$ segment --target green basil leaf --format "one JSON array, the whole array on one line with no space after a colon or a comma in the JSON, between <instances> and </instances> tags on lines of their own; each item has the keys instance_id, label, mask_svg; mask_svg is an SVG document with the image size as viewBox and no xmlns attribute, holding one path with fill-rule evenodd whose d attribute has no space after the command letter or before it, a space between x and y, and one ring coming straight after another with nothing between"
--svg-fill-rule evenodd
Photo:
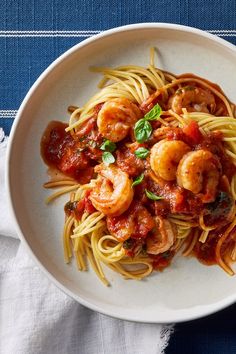
<instances>
[{"instance_id":1,"label":"green basil leaf","mask_svg":"<svg viewBox=\"0 0 236 354\"><path fill-rule=\"evenodd\" d=\"M155 120L159 118L162 112L162 109L159 104L156 104L144 117L144 119L149 120Z\"/></svg>"},{"instance_id":2,"label":"green basil leaf","mask_svg":"<svg viewBox=\"0 0 236 354\"><path fill-rule=\"evenodd\" d=\"M112 152L116 150L116 145L115 143L110 141L111 140L106 140L100 147L101 150Z\"/></svg>"},{"instance_id":3,"label":"green basil leaf","mask_svg":"<svg viewBox=\"0 0 236 354\"><path fill-rule=\"evenodd\" d=\"M149 154L149 150L143 147L138 148L137 151L136 149L134 153L138 158L142 159L145 159L148 155Z\"/></svg>"},{"instance_id":4,"label":"green basil leaf","mask_svg":"<svg viewBox=\"0 0 236 354\"><path fill-rule=\"evenodd\" d=\"M136 140L140 143L141 143L147 140L150 136L152 132L152 127L150 123L145 119L144 118L137 121L134 127L134 132Z\"/></svg>"},{"instance_id":5,"label":"green basil leaf","mask_svg":"<svg viewBox=\"0 0 236 354\"><path fill-rule=\"evenodd\" d=\"M104 162L107 166L108 165L115 162L115 158L112 154L112 153L105 151L102 156L102 157L103 164Z\"/></svg>"},{"instance_id":6,"label":"green basil leaf","mask_svg":"<svg viewBox=\"0 0 236 354\"><path fill-rule=\"evenodd\" d=\"M142 174L139 176L133 181L132 186L132 187L137 185L141 183L142 182L144 178L144 174Z\"/></svg>"},{"instance_id":7,"label":"green basil leaf","mask_svg":"<svg viewBox=\"0 0 236 354\"><path fill-rule=\"evenodd\" d=\"M162 199L163 199L163 197L155 195L155 194L150 191L149 192L146 188L145 190L146 196L150 199L156 201Z\"/></svg>"}]
</instances>

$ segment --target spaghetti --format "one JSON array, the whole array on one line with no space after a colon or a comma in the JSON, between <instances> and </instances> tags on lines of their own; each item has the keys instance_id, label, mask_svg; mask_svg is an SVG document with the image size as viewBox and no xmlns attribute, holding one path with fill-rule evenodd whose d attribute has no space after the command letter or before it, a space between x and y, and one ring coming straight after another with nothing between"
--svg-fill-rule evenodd
<instances>
[{"instance_id":1,"label":"spaghetti","mask_svg":"<svg viewBox=\"0 0 236 354\"><path fill-rule=\"evenodd\" d=\"M60 188L47 199L48 203L64 193L70 193L70 200L65 206L66 217L63 234L64 256L67 264L75 254L78 269L82 271L87 270L87 259L103 284L110 285L101 266L104 264L127 279L141 279L151 274L153 270L162 270L170 264L174 255L182 249L182 256L194 255L205 264L217 264L230 275L235 274L230 264L236 259L236 130L235 107L216 84L191 74L176 76L154 67L154 50L152 47L150 61L148 68L132 65L122 66L115 68L92 68L92 70L103 74L98 91L83 107L70 106L68 110L71 114L68 124L57 122L51 122L43 135L41 145L42 157L49 167L52 178L45 184L45 188Z\"/></svg>"}]
</instances>

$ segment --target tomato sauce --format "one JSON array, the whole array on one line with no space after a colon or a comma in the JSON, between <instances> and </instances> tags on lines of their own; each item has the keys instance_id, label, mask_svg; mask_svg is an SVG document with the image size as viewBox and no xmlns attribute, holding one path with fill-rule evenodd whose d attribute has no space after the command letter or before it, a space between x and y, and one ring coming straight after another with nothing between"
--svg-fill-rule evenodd
<instances>
[{"instance_id":1,"label":"tomato sauce","mask_svg":"<svg viewBox=\"0 0 236 354\"><path fill-rule=\"evenodd\" d=\"M210 234L207 239L205 243L200 242L198 241L195 246L193 250L193 254L195 255L198 260L204 264L209 265L213 265L217 263L216 258L215 251L217 243L220 237L214 234Z\"/></svg>"},{"instance_id":2,"label":"tomato sauce","mask_svg":"<svg viewBox=\"0 0 236 354\"><path fill-rule=\"evenodd\" d=\"M153 267L155 270L162 271L167 267L169 267L175 254L175 252L173 251L167 251L161 254L155 255L149 255L149 256L153 261Z\"/></svg>"},{"instance_id":3,"label":"tomato sauce","mask_svg":"<svg viewBox=\"0 0 236 354\"><path fill-rule=\"evenodd\" d=\"M194 214L193 215L197 214L203 209L203 204L199 197L198 197L191 192L184 189L178 186L177 186L175 182L165 182L161 185L157 184L150 178L148 178L147 185L147 189L155 194L160 196L164 198L165 204L164 208L172 213ZM157 204L160 202L158 201L155 203ZM163 207L163 203L162 205L161 209ZM158 210L158 207L155 208ZM158 215L162 216L159 213Z\"/></svg>"},{"instance_id":4,"label":"tomato sauce","mask_svg":"<svg viewBox=\"0 0 236 354\"><path fill-rule=\"evenodd\" d=\"M70 202L70 201L65 204L64 210L67 216L73 215L78 221L80 220L84 212L91 214L97 210L93 207L93 206L89 198L91 191L87 190L89 191L86 191L84 198L79 201Z\"/></svg>"},{"instance_id":5,"label":"tomato sauce","mask_svg":"<svg viewBox=\"0 0 236 354\"><path fill-rule=\"evenodd\" d=\"M119 216L115 217L107 217L107 226L109 231L120 241L124 241L129 238L138 239L143 239L147 237L149 231L150 231L155 227L155 223L152 216L144 206L138 201L134 200L129 208L126 212Z\"/></svg>"},{"instance_id":6,"label":"tomato sauce","mask_svg":"<svg viewBox=\"0 0 236 354\"><path fill-rule=\"evenodd\" d=\"M205 243L202 243L198 241L195 245L192 253L199 261L206 265L212 265L217 264L216 251L217 244L219 241L221 237L223 237L224 233L229 225L225 225L225 226L219 228L209 233L208 237ZM228 256L231 249L235 246L236 236L236 227L234 227L231 231L227 238L223 243L221 249L221 255L223 259L228 253Z\"/></svg>"},{"instance_id":7,"label":"tomato sauce","mask_svg":"<svg viewBox=\"0 0 236 354\"><path fill-rule=\"evenodd\" d=\"M130 148L125 147L121 147L117 152L116 154L117 158L116 163L119 168L123 171L127 173L131 177L135 177L141 174L145 168L145 163L146 161L140 159L135 156L134 152L131 151Z\"/></svg>"},{"instance_id":8,"label":"tomato sauce","mask_svg":"<svg viewBox=\"0 0 236 354\"><path fill-rule=\"evenodd\" d=\"M93 131L95 121L92 119L87 122L76 135L72 136L70 132L65 131L67 125L61 122L54 121L49 124L44 133L41 140L41 154L44 161L50 168L55 168L61 172L66 176L73 178L81 184L88 183L94 175L94 167L97 161L99 161L101 156L101 151L98 147L102 139L99 136L96 131ZM81 130L83 134L81 136Z\"/></svg>"}]
</instances>

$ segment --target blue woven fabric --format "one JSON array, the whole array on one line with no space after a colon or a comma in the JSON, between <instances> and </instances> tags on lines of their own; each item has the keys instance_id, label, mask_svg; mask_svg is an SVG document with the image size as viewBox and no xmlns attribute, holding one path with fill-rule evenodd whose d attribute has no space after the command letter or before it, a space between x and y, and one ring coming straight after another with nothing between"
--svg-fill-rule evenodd
<instances>
[{"instance_id":1,"label":"blue woven fabric","mask_svg":"<svg viewBox=\"0 0 236 354\"><path fill-rule=\"evenodd\" d=\"M51 62L67 49L86 38L100 31L121 25L144 22L168 22L192 26L209 31L218 35L235 44L236 44L236 0L201 0L197 1L191 0L110 0L64 0L60 1L52 0L0 0L0 126L9 134L13 120L23 98L36 79ZM167 353L189 353L193 354L216 353L236 353L236 337L234 336L236 308L234 306L220 314L197 322L179 325L175 334L172 338Z\"/></svg>"},{"instance_id":2,"label":"blue woven fabric","mask_svg":"<svg viewBox=\"0 0 236 354\"><path fill-rule=\"evenodd\" d=\"M1 0L0 5L0 91L0 124L9 132L12 120L6 117L6 111L18 109L23 98L30 87L43 70L56 58L67 49L94 33L113 27L132 23L149 22L170 22L193 26L216 33L236 44L236 30L234 30L236 21L236 1L228 0L223 1L217 0L200 0L196 3L192 0L132 0L128 1L90 0L66 0L62 1L44 0Z\"/></svg>"}]
</instances>

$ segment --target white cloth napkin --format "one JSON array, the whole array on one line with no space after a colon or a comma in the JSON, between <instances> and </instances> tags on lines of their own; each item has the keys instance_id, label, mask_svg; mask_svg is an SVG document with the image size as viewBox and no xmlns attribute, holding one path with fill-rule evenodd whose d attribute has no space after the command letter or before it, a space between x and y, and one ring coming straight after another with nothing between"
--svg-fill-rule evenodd
<instances>
[{"instance_id":1,"label":"white cloth napkin","mask_svg":"<svg viewBox=\"0 0 236 354\"><path fill-rule=\"evenodd\" d=\"M172 326L155 324L142 324L114 319L87 309L57 289L41 272L29 257L17 237L13 223L8 212L4 183L5 152L7 141L0 127L0 265L0 354L7 354L142 354L154 354L164 353L172 330Z\"/></svg>"}]
</instances>

